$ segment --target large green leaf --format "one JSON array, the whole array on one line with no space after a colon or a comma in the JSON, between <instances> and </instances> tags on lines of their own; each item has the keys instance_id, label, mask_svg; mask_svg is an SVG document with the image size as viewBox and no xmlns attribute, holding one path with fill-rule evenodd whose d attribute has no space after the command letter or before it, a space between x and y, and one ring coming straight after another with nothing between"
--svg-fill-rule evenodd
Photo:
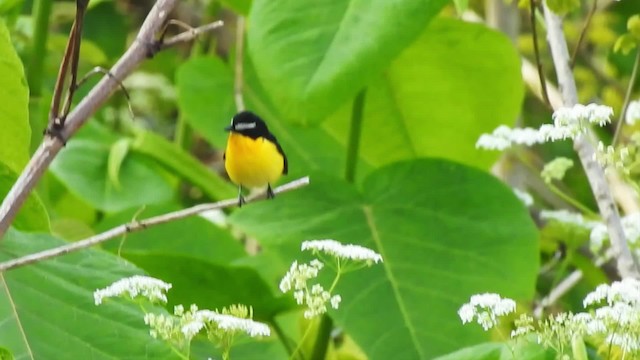
<instances>
[{"instance_id":1,"label":"large green leaf","mask_svg":"<svg viewBox=\"0 0 640 360\"><path fill-rule=\"evenodd\" d=\"M16 228L25 231L43 231L48 232L50 228L49 219L46 208L38 196L36 192L32 192L27 199L21 208L12 224ZM0 161L0 198L4 198L18 178L18 175Z\"/></svg>"},{"instance_id":2,"label":"large green leaf","mask_svg":"<svg viewBox=\"0 0 640 360\"><path fill-rule=\"evenodd\" d=\"M316 0L311 7L307 2L295 0L255 0L250 11L248 38L248 47L262 81L276 103L289 116L303 123L321 120L351 98L371 80L383 71L395 57L421 33L425 26L447 1L443 0L401 0L397 1L341 0Z\"/></svg>"},{"instance_id":3,"label":"large green leaf","mask_svg":"<svg viewBox=\"0 0 640 360\"><path fill-rule=\"evenodd\" d=\"M111 251L119 253L126 257L130 254L135 255L180 255L220 264L227 264L246 255L241 243L231 235L229 231L199 216L194 216L151 227L142 231L128 234L118 241L106 242L103 247ZM147 206L141 213L138 209L131 209L107 216L95 227L98 232L103 232L120 225L134 220L140 220L178 210L180 206L176 204Z\"/></svg>"},{"instance_id":4,"label":"large green leaf","mask_svg":"<svg viewBox=\"0 0 640 360\"><path fill-rule=\"evenodd\" d=\"M141 273L137 269L126 262L102 251L86 250L0 274L0 347L8 348L17 359L175 359L166 345L150 337L148 330L143 321L143 314L136 304L116 300L107 302L99 307L94 304L93 291L123 277ZM65 243L47 235L29 235L10 230L1 244L0 257L2 261L60 245ZM155 312L162 310L154 307Z\"/></svg>"},{"instance_id":5,"label":"large green leaf","mask_svg":"<svg viewBox=\"0 0 640 360\"><path fill-rule=\"evenodd\" d=\"M524 88L520 73L520 61L518 53L506 36L484 26L456 20L439 19L432 22L420 38L409 47L394 61L385 75L372 83L368 88L364 114L361 149L362 157L367 163L378 166L395 160L420 156L443 157L467 164L487 168L497 159L497 152L477 151L474 145L481 134L492 130L500 124L512 124L519 113L524 93ZM351 108L346 105L325 124L326 129L346 144Z\"/></svg>"},{"instance_id":6,"label":"large green leaf","mask_svg":"<svg viewBox=\"0 0 640 360\"><path fill-rule=\"evenodd\" d=\"M172 304L196 304L201 308L220 308L236 303L243 303L254 308L256 317L263 319L270 319L280 310L291 308L291 301L284 301L274 296L270 286L266 284L257 270L246 265L244 260L246 253L238 240L232 237L229 231L220 227L201 217L195 216L153 227L141 232L129 234L121 240L107 243L105 247L121 255L147 271L151 275L161 278L173 284L170 300ZM139 220L178 209L178 206L150 206L140 214L130 210L107 217L98 227L98 231L105 231L115 226L130 221L135 217Z\"/></svg>"},{"instance_id":7,"label":"large green leaf","mask_svg":"<svg viewBox=\"0 0 640 360\"><path fill-rule=\"evenodd\" d=\"M27 162L31 132L29 125L28 106L29 93L22 64L12 45L8 30L3 20L0 18L0 105L0 123L2 127L0 134L0 161L6 164L14 172L19 173Z\"/></svg>"},{"instance_id":8,"label":"large green leaf","mask_svg":"<svg viewBox=\"0 0 640 360\"><path fill-rule=\"evenodd\" d=\"M537 232L525 209L508 188L486 173L444 160L419 159L390 165L375 171L365 180L360 190L338 180L317 175L313 176L310 187L281 195L273 201L252 204L233 214L230 219L236 225L258 239L268 251L279 251L288 256L300 258L299 245L303 239L334 238L340 241L368 246L383 254L384 264L346 275L338 290L343 299L343 305L336 315L338 321L372 359L425 359L488 339L478 327L462 325L456 311L473 294L483 292L497 292L516 299L530 299L533 294L538 264Z\"/></svg>"},{"instance_id":9,"label":"large green leaf","mask_svg":"<svg viewBox=\"0 0 640 360\"><path fill-rule=\"evenodd\" d=\"M116 212L132 207L138 207L143 205L163 203L172 198L174 193L171 179L168 173L141 154L127 154L119 167L118 182L113 181L109 174L109 160L112 148L121 138L107 129L94 123L89 123L73 138L54 160L50 168L54 175L64 183L69 191L97 209L109 212Z\"/></svg>"},{"instance_id":10,"label":"large green leaf","mask_svg":"<svg viewBox=\"0 0 640 360\"><path fill-rule=\"evenodd\" d=\"M179 67L176 73L176 81L179 106L183 115L189 121L190 125L212 143L220 147L224 146L227 134L223 129L229 124L235 111L235 105L233 97L234 78L227 65L220 59L216 57L194 57L189 60Z\"/></svg>"},{"instance_id":11,"label":"large green leaf","mask_svg":"<svg viewBox=\"0 0 640 360\"><path fill-rule=\"evenodd\" d=\"M485 343L465 348L437 358L434 360L510 360L514 359L523 360L553 360L558 358L556 353L551 350L547 350L535 342L514 341L509 343Z\"/></svg>"},{"instance_id":12,"label":"large green leaf","mask_svg":"<svg viewBox=\"0 0 640 360\"><path fill-rule=\"evenodd\" d=\"M165 202L173 196L173 188L162 171L138 154L131 154L125 158L120 168L119 179L119 185L109 179L108 174L109 144L80 138L69 142L52 163L50 169L67 187L69 191L86 201L98 209L111 212L119 211L131 207L138 207L144 205Z\"/></svg>"}]
</instances>

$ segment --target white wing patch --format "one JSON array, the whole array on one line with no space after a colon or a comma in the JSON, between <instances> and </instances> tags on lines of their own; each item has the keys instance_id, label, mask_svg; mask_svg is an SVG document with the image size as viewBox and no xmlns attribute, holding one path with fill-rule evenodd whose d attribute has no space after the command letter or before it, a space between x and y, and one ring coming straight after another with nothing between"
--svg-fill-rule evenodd
<instances>
[{"instance_id":1,"label":"white wing patch","mask_svg":"<svg viewBox=\"0 0 640 360\"><path fill-rule=\"evenodd\" d=\"M236 131L240 131L252 129L256 128L256 122L252 122L250 123L239 123L235 125L235 129Z\"/></svg>"}]
</instances>

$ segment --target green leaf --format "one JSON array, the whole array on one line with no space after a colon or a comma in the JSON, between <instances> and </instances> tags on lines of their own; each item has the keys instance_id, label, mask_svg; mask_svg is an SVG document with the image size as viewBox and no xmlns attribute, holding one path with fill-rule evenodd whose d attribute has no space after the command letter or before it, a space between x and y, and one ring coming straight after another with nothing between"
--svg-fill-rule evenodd
<instances>
[{"instance_id":1,"label":"green leaf","mask_svg":"<svg viewBox=\"0 0 640 360\"><path fill-rule=\"evenodd\" d=\"M8 349L4 348L0 348L0 360L14 360L14 358L12 354Z\"/></svg>"},{"instance_id":2,"label":"green leaf","mask_svg":"<svg viewBox=\"0 0 640 360\"><path fill-rule=\"evenodd\" d=\"M28 108L29 93L22 64L12 45L8 30L3 20L0 18L0 105L0 124L2 124L2 131L0 131L0 161L7 165L13 172L19 173L27 162L31 132L29 125Z\"/></svg>"},{"instance_id":3,"label":"green leaf","mask_svg":"<svg viewBox=\"0 0 640 360\"><path fill-rule=\"evenodd\" d=\"M460 15L464 13L467 10L468 6L468 0L453 0L454 4L456 8L456 12Z\"/></svg>"},{"instance_id":4,"label":"green leaf","mask_svg":"<svg viewBox=\"0 0 640 360\"><path fill-rule=\"evenodd\" d=\"M138 305L117 300L109 301L99 307L94 304L93 291L121 278L141 272L121 259L98 250L84 250L37 264L9 271L0 275L0 346L9 349L17 359L175 359L166 345L150 337L148 330L143 321L143 315ZM64 244L65 243L47 235L30 235L10 230L1 244L0 262ZM158 312L164 310L155 306L147 309Z\"/></svg>"},{"instance_id":5,"label":"green leaf","mask_svg":"<svg viewBox=\"0 0 640 360\"><path fill-rule=\"evenodd\" d=\"M361 191L341 181L319 175L311 175L311 185L297 191L283 194L273 201L252 204L234 213L229 220L260 241L266 250L278 251L289 256L288 263L303 256L299 252L300 242L307 239L332 238L347 243L356 243L372 248L383 256L384 263L345 276L337 291L342 296L343 304L336 314L338 323L350 334L371 359L410 358L429 358L487 339L488 335L476 327L462 325L456 312L474 293L495 292L516 299L529 299L533 296L539 261L536 229L524 207L508 188L486 173L444 160L420 159L389 165L375 171L365 179Z\"/></svg>"},{"instance_id":6,"label":"green leaf","mask_svg":"<svg viewBox=\"0 0 640 360\"><path fill-rule=\"evenodd\" d=\"M553 360L558 358L553 351L546 350L540 345L534 342L513 341L507 344L503 343L485 343L465 348L443 356L439 357L433 360L510 360L514 359L523 360Z\"/></svg>"},{"instance_id":7,"label":"green leaf","mask_svg":"<svg viewBox=\"0 0 640 360\"><path fill-rule=\"evenodd\" d=\"M276 297L257 271L249 267L228 265L222 265L189 256L174 255L166 254L145 255L127 254L127 259L133 262L153 276L161 278L173 285L168 305L187 304L195 303L200 308L220 310L233 304L242 304L253 307L255 319L262 321L267 321L280 312L291 309L295 306L293 299L282 297Z\"/></svg>"},{"instance_id":8,"label":"green leaf","mask_svg":"<svg viewBox=\"0 0 640 360\"><path fill-rule=\"evenodd\" d=\"M125 159L129 151L129 148L131 144L131 140L124 138L126 139L121 139L112 144L109 150L107 169L108 178L115 189L120 190L121 188L119 178L121 166Z\"/></svg>"},{"instance_id":9,"label":"green leaf","mask_svg":"<svg viewBox=\"0 0 640 360\"><path fill-rule=\"evenodd\" d=\"M152 159L163 166L173 174L188 181L192 184L199 187L209 198L218 200L234 197L237 193L235 187L229 182L225 180L219 175L208 168L195 158L164 138L148 131L137 129L134 141L131 148L136 152Z\"/></svg>"},{"instance_id":10,"label":"green leaf","mask_svg":"<svg viewBox=\"0 0 640 360\"><path fill-rule=\"evenodd\" d=\"M221 0L222 3L239 14L247 16L246 15L248 14L251 7L252 0Z\"/></svg>"},{"instance_id":11,"label":"green leaf","mask_svg":"<svg viewBox=\"0 0 640 360\"><path fill-rule=\"evenodd\" d=\"M104 248L127 257L128 254L145 255L163 254L168 255L182 255L200 259L220 264L227 264L246 255L242 245L226 230L199 216L194 216L151 227L139 232L130 233L118 241L113 241L103 244ZM180 206L176 204L151 205L142 210L131 209L107 216L96 226L96 231L103 232L120 225L135 220L140 220L178 210Z\"/></svg>"},{"instance_id":12,"label":"green leaf","mask_svg":"<svg viewBox=\"0 0 640 360\"><path fill-rule=\"evenodd\" d=\"M421 37L408 48L394 61L384 77L377 80L369 87L365 106L360 154L366 162L375 166L383 165L393 161L420 156L442 157L482 168L488 168L497 158L497 152L482 151L475 148L475 143L482 133L493 131L499 124L513 124L519 113L524 95L524 88L520 71L520 58L515 48L504 35L485 26L456 20L439 19L433 21ZM351 110L349 106L343 108L328 120L326 128L346 143Z\"/></svg>"},{"instance_id":13,"label":"green leaf","mask_svg":"<svg viewBox=\"0 0 640 360\"><path fill-rule=\"evenodd\" d=\"M640 15L637 14L630 17L627 22L627 28L630 34L634 37L636 41L640 41Z\"/></svg>"},{"instance_id":14,"label":"green leaf","mask_svg":"<svg viewBox=\"0 0 640 360\"><path fill-rule=\"evenodd\" d=\"M110 145L80 138L76 138L68 143L52 163L50 169L67 187L69 191L86 201L96 208L110 212L119 211L131 207L138 207L142 205L165 202L173 196L173 190L166 176L157 167L150 164L140 155L134 154L125 158L120 169L119 177L121 186L117 188L108 178L108 166Z\"/></svg>"},{"instance_id":15,"label":"green leaf","mask_svg":"<svg viewBox=\"0 0 640 360\"><path fill-rule=\"evenodd\" d=\"M626 55L637 46L638 46L638 42L632 35L628 34L624 34L618 37L614 45L614 52L621 52Z\"/></svg>"},{"instance_id":16,"label":"green leaf","mask_svg":"<svg viewBox=\"0 0 640 360\"><path fill-rule=\"evenodd\" d=\"M547 0L547 4L552 11L558 14L563 15L580 8L580 0Z\"/></svg>"},{"instance_id":17,"label":"green leaf","mask_svg":"<svg viewBox=\"0 0 640 360\"><path fill-rule=\"evenodd\" d=\"M36 192L31 192L26 201L21 208L12 224L14 228L24 231L36 231L49 232L50 228L49 217L46 209ZM7 166L0 162L0 198L4 199L18 178L17 174Z\"/></svg>"},{"instance_id":18,"label":"green leaf","mask_svg":"<svg viewBox=\"0 0 640 360\"><path fill-rule=\"evenodd\" d=\"M383 71L395 57L423 31L425 26L447 1L441 0L408 0L371 2L367 0L317 0L311 8L308 3L295 0L254 0L250 13L248 33L248 49L258 71L259 76L274 101L287 117L299 123L316 122L335 111Z\"/></svg>"},{"instance_id":19,"label":"green leaf","mask_svg":"<svg viewBox=\"0 0 640 360\"><path fill-rule=\"evenodd\" d=\"M178 91L178 104L182 113L192 127L205 136L210 143L220 146L224 146L228 134L223 130L230 122L236 111L233 97L234 79L232 74L227 65L218 57L193 57L179 67L176 73L176 84Z\"/></svg>"},{"instance_id":20,"label":"green leaf","mask_svg":"<svg viewBox=\"0 0 640 360\"><path fill-rule=\"evenodd\" d=\"M144 269L150 274L173 284L169 304L197 304L200 308L217 309L236 303L241 303L253 306L256 318L269 319L277 312L291 307L291 301L283 301L272 294L271 287L266 284L257 271L241 264L235 265L247 255L241 244L226 230L199 216L195 216L149 228L144 231L129 234L123 239L106 243L104 247L119 254ZM136 212L130 210L108 217L97 226L98 231L106 231L111 228L130 221L136 216ZM180 209L177 205L150 206L137 216L138 220Z\"/></svg>"}]
</instances>

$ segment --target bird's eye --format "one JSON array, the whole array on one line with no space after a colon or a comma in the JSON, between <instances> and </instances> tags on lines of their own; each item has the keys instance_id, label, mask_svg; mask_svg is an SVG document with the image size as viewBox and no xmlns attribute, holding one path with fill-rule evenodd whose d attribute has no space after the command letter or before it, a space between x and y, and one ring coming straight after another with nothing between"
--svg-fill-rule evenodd
<instances>
[{"instance_id":1,"label":"bird's eye","mask_svg":"<svg viewBox=\"0 0 640 360\"><path fill-rule=\"evenodd\" d=\"M253 122L249 123L239 123L235 125L235 130L237 131L241 131L245 130L254 129L256 126L256 122Z\"/></svg>"}]
</instances>

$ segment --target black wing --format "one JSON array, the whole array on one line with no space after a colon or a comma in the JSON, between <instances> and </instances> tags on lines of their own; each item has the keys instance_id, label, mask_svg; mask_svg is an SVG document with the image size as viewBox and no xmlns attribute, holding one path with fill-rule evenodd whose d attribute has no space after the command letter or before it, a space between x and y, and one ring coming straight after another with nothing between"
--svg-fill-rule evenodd
<instances>
[{"instance_id":1,"label":"black wing","mask_svg":"<svg viewBox=\"0 0 640 360\"><path fill-rule=\"evenodd\" d=\"M281 172L285 175L288 174L288 161L286 155L283 150L281 146L278 142L275 136L269 132L268 133L265 137L268 140L275 144L278 151L282 156L283 158L284 163L283 168L283 172Z\"/></svg>"}]
</instances>

